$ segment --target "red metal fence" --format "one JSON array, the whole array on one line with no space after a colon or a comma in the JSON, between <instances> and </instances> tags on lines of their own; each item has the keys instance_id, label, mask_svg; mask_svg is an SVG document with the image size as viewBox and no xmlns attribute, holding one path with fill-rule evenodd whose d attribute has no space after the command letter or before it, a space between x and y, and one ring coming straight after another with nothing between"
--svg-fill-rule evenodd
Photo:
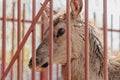
<instances>
[{"instance_id":1,"label":"red metal fence","mask_svg":"<svg viewBox=\"0 0 120 80\"><path fill-rule=\"evenodd\" d=\"M30 34L32 34L32 57L33 59L32 64L36 64L35 60L36 56L35 53L37 52L35 51L36 45L36 27L37 23L40 27L39 27L41 30L41 40L43 39L43 35L45 27L46 27L45 24L43 24L41 25L40 17L41 15L43 20L45 17L45 15L43 13L44 10L49 1L50 5L50 45L50 65L49 72L48 74L48 70L41 72L40 76L40 80L48 80L48 77L49 79L49 80L53 80L52 73L53 75L52 55L53 57L53 34L53 0L45 0L43 4L37 14L35 13L36 11L36 0L32 0L32 20L26 20L25 18L26 12L26 8L25 10L26 5L25 4L21 4L21 0L19 0L15 3L14 1L12 5L13 6L12 11L12 18L7 18L6 11L6 0L3 0L3 14L1 18L0 19L2 22L2 51L0 56L2 56L2 62L0 72L1 72L0 77L1 80L5 80L5 79L9 72L10 72L10 80L13 80L13 68L12 67L16 60L17 60L17 80L24 80L23 75L24 77L23 71L24 73L24 63L23 65L24 59L24 53L25 49L23 48ZM119 36L120 34L120 30L114 30L113 27L112 20L113 15L111 18L111 29L107 29L107 0L103 0L103 23L104 41L104 57L105 55L104 62L104 80L106 80L108 79L107 74L108 76L107 63L107 31L111 31L111 42L113 42L113 37L112 39L113 33L114 32L119 32ZM66 0L67 20L67 43L66 41L67 47L67 58L68 66L67 70L68 74L67 76L67 80L71 80L71 74L70 67L71 69L70 58L70 53L71 55L70 48L70 30L71 32L69 25L70 27L70 22L69 24L70 18L70 0ZM12 22L12 47L11 56L13 56L8 66L6 66L6 55L8 55L6 52L6 44L7 46L6 39L6 26L7 22ZM88 44L88 8L88 0L85 0L85 44ZM89 62L88 45L85 45L85 80L89 80ZM17 23L17 49L15 53L14 52L16 46L14 45L15 39L15 23ZM35 65L33 65L32 70L32 75L31 73L32 78L30 79L35 80L36 80ZM25 24L27 23L31 23L30 28L29 26L28 32L27 30L25 34ZM15 7L17 7L17 19L15 19ZM23 12L21 12L21 6L23 6ZM21 13L23 13L23 16L21 16ZM59 73L57 71L57 73L57 77ZM57 70L58 70L59 67L57 67ZM17 5L17 6L14 5L18 4ZM111 46L113 46L112 43ZM57 79L58 80L58 76ZM120 39L120 36L119 37ZM49 74L49 77L48 76Z\"/></svg>"},{"instance_id":2,"label":"red metal fence","mask_svg":"<svg viewBox=\"0 0 120 80\"><path fill-rule=\"evenodd\" d=\"M31 32L32 34L32 54L33 62L31 63L35 64L35 56L36 58L35 51L35 46L36 42L35 37L36 36L35 33L36 29L35 31L35 24L38 23L39 23L38 20L48 2L48 0L46 0L36 16L35 15L35 11L36 7L35 9L36 2L37 1L33 0L32 9L33 7L32 12L32 16L33 20L25 20L25 4L23 4L23 19L21 19L21 0L18 0L17 5L18 10L17 8L18 18L16 19L14 18L15 8L15 4L13 1L13 18L9 19L6 18L6 0L3 0L3 18L1 18L3 24L1 25L3 26L2 29L3 29L2 32L3 30L2 35L2 44L3 42L2 47L2 65L1 69L2 71L1 76L1 80L4 80L11 68L11 80L12 80L13 75L13 71L12 67L16 60L17 60L17 80L22 80L23 78L23 57L22 59L23 55L22 57L23 54L21 54L21 51L24 45L30 34ZM13 42L11 43L14 43L14 25L15 25L14 23L17 22L17 27L18 25L17 32L17 45L18 47L14 55L7 68L5 70L6 56L6 23L7 21L11 21L13 22L13 36L12 34L13 38L12 36ZM25 23L32 23L30 27L26 33L25 36L24 36L24 28L23 29L23 40L21 40L21 23L22 21L23 27L24 27L25 27ZM32 80L35 80L35 66L34 64L32 71ZM14 45L12 45L12 50L14 47ZM12 51L12 56L13 54L13 49ZM46 76L47 78L47 75Z\"/></svg>"}]
</instances>

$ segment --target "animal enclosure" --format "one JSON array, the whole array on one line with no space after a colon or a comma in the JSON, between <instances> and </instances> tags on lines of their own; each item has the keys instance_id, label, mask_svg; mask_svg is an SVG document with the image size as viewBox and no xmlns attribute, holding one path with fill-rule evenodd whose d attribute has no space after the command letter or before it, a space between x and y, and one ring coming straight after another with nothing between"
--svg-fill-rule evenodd
<instances>
[{"instance_id":1,"label":"animal enclosure","mask_svg":"<svg viewBox=\"0 0 120 80\"><path fill-rule=\"evenodd\" d=\"M84 47L83 49L85 57L84 56L85 66L84 72L85 74L85 80L89 80L90 73L89 72L90 67L89 64L89 36L90 38L89 29L89 25L90 25L98 29L99 29L98 33L103 34L103 47L104 63L103 68L104 76L104 80L108 80L108 66L107 61L109 54L108 56L108 51L109 49L111 53L115 51L120 51L120 18L119 13L117 16L112 14L108 14L107 11L109 7L107 7L107 0L103 0L102 7L103 5L101 14L96 13L98 12L93 12L89 13L91 9L89 5L88 0L84 0L79 3L77 1L79 0L66 0L64 10L59 10L61 9L54 10L54 6L53 4L54 0L43 0L42 2L38 2L41 0L30 0L30 2L19 0L1 0L0 6L1 5L2 6L0 10L1 10L0 15L0 80L61 80L62 78L62 74L60 73L61 69L61 65L57 64L53 65L54 49L54 44L55 38L54 40L55 28L55 19L59 24L59 21L64 22L65 20L66 24L66 36L65 34L66 43L63 45L66 45L65 52L66 50L66 65L67 63L66 72L66 76L65 80L71 80L71 74L72 76L71 69L71 52L71 45L72 47L71 41L71 37L73 29L73 28L69 27L72 25L70 21L72 21L72 19L76 18L76 13L74 13L75 9L80 9L77 14L80 15L78 19L81 21L82 25L84 25L84 34ZM36 72L37 61L36 57L36 50L40 43L42 43L46 37L45 35L48 30L49 32L49 48L45 48L50 51L49 52L49 66L48 68L40 72ZM30 70L28 66L29 60L32 55L32 59L30 61L32 65L31 70ZM65 19L61 21L61 16L62 16L65 15ZM44 65L42 66L44 66L48 65L48 63ZM56 20L60 18L60 20ZM83 2L83 4L80 3ZM82 6L83 8L80 7ZM102 39L100 36L99 37Z\"/></svg>"}]
</instances>

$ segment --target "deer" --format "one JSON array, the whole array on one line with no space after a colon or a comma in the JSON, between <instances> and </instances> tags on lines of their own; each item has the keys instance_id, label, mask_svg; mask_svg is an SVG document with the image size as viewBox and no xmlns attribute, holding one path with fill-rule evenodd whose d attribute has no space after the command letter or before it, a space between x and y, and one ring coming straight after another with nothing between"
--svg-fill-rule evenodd
<instances>
[{"instance_id":1,"label":"deer","mask_svg":"<svg viewBox=\"0 0 120 80\"><path fill-rule=\"evenodd\" d=\"M85 80L85 71L84 73L85 65L85 57L84 52L85 44L85 32L84 34L85 28L85 23L84 21L80 19L80 13L82 10L83 4L82 0L71 0L70 4L71 10L70 14L71 18L70 24L71 30L71 40L70 38L71 44L71 60L70 58L71 66L71 71L72 75L71 76L71 80ZM104 59L103 42L100 35L101 33L101 32L99 33L100 30L94 26L93 26L89 24L88 27L89 27L88 31L89 39L89 44L88 42L89 48L89 70L90 75L89 76L89 80L104 80ZM63 80L67 80L67 73L66 68L67 70L66 51L66 13L62 13L64 14L58 16L56 13L55 15L57 15L57 17L54 18L54 23L53 28L54 26L53 35L53 63L56 64L60 64L62 68L61 72ZM50 44L49 35L49 28L45 30L44 37L44 38L36 50L36 71L41 71L45 69L49 66L49 42ZM120 80L120 60L118 56L116 55L112 55L114 57L111 57L111 54L112 53L108 52L109 55L107 60L108 70L108 80ZM29 62L29 67L31 70L32 66L32 57ZM49 26L48 23L47 25Z\"/></svg>"}]
</instances>

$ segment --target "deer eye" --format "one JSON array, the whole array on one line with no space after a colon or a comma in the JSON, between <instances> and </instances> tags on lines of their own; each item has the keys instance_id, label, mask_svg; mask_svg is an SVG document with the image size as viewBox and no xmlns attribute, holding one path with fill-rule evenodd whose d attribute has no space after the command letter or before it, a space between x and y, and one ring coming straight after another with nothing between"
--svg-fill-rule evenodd
<instances>
[{"instance_id":1,"label":"deer eye","mask_svg":"<svg viewBox=\"0 0 120 80\"><path fill-rule=\"evenodd\" d=\"M64 28L60 28L57 33L57 38L65 33L65 29Z\"/></svg>"}]
</instances>

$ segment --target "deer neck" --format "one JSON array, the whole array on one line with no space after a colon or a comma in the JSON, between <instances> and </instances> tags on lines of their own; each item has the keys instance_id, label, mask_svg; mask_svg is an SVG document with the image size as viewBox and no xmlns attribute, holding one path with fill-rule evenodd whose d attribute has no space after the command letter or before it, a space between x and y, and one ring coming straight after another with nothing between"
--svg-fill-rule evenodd
<instances>
[{"instance_id":1,"label":"deer neck","mask_svg":"<svg viewBox=\"0 0 120 80\"><path fill-rule=\"evenodd\" d=\"M75 28L73 29L72 30L72 52L71 56L72 54L71 67L71 74L72 72L71 79L74 80L84 80L84 78L85 74L84 73L85 71L84 66L85 68L84 63L85 65L84 61L85 63L84 57L85 59L84 54L84 27L82 26L83 27L79 26L75 26L75 25L71 28ZM103 49L101 43L98 38L94 32L95 31L91 28L89 28L89 43L90 41L89 46L89 57L90 61L89 59L90 73L90 80L103 80ZM63 80L66 80L67 73L66 69L67 71L67 66L66 64L62 66L62 70Z\"/></svg>"}]
</instances>

